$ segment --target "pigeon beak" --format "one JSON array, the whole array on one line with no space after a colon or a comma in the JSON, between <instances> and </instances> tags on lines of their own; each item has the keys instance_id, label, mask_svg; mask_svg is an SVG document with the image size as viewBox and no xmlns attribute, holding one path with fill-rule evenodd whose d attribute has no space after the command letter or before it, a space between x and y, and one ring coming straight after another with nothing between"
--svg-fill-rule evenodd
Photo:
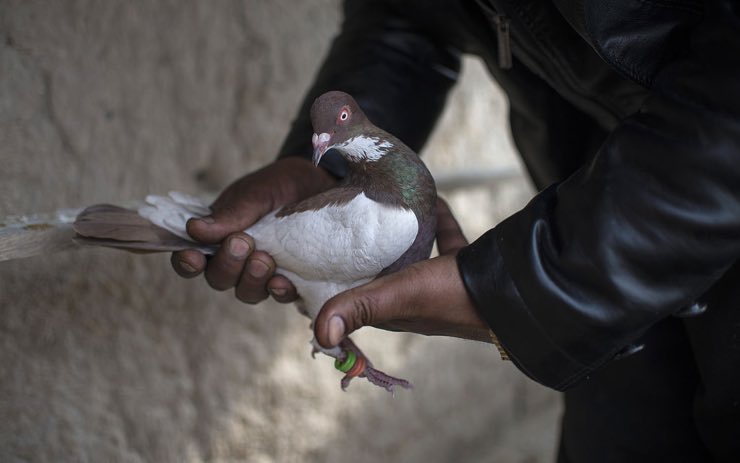
<instances>
[{"instance_id":1,"label":"pigeon beak","mask_svg":"<svg viewBox=\"0 0 740 463\"><path fill-rule=\"evenodd\" d=\"M312 139L313 149L314 147L313 156L313 164L317 167L324 154L328 149L331 137L328 133L324 133L318 134L314 133Z\"/></svg>"}]
</instances>

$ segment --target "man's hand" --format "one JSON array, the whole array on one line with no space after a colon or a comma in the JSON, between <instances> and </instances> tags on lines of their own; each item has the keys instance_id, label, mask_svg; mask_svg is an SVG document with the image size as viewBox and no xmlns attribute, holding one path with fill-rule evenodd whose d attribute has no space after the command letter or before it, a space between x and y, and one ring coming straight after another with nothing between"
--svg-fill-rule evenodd
<instances>
[{"instance_id":1,"label":"man's hand","mask_svg":"<svg viewBox=\"0 0 740 463\"><path fill-rule=\"evenodd\" d=\"M316 340L325 348L334 347L347 335L363 326L373 326L413 332L429 335L443 335L490 342L488 326L478 315L469 298L460 276L455 257L459 249L468 243L445 201L438 200L438 217L437 240L440 256L433 259L418 262L402 270L340 294L331 299L325 304L314 323Z\"/></svg>"},{"instance_id":2,"label":"man's hand","mask_svg":"<svg viewBox=\"0 0 740 463\"><path fill-rule=\"evenodd\" d=\"M188 234L196 240L205 243L224 243L209 261L199 251L191 250L172 253L172 266L180 276L187 278L195 277L205 271L205 277L211 287L218 290L235 289L236 298L244 302L254 304L266 298L269 292L279 302L291 302L297 295L292 283L284 277L274 275L276 264L269 254L255 249L254 240L242 231L276 208L314 195L334 185L336 180L324 170L314 167L309 160L294 157L281 159L236 181L224 190L212 205L213 215L200 219L191 219L187 225Z\"/></svg>"}]
</instances>

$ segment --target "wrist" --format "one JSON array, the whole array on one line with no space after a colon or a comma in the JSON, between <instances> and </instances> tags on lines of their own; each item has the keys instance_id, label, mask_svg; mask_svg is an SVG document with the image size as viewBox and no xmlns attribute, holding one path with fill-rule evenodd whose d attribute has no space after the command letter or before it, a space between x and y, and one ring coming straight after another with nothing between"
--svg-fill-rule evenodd
<instances>
[{"instance_id":1,"label":"wrist","mask_svg":"<svg viewBox=\"0 0 740 463\"><path fill-rule=\"evenodd\" d=\"M458 269L457 280L459 284L459 290L465 295L463 296L467 301L466 306L471 313L469 318L476 321L473 326L471 333L476 333L473 339L493 344L497 349L502 360L509 360L509 356L496 335L490 327L488 323L482 318L471 297L468 289L464 283L462 273L459 267L459 263L456 256L449 256L454 260L453 265Z\"/></svg>"},{"instance_id":2,"label":"wrist","mask_svg":"<svg viewBox=\"0 0 740 463\"><path fill-rule=\"evenodd\" d=\"M425 304L432 305L436 302L444 302L440 306L445 312L450 331L446 334L456 337L483 342L491 342L489 325L480 317L471 300L457 269L456 255L451 254L437 257L427 262L439 262L440 278L433 287L437 290L430 293L432 299L425 301ZM451 306L455 310L449 310Z\"/></svg>"}]
</instances>

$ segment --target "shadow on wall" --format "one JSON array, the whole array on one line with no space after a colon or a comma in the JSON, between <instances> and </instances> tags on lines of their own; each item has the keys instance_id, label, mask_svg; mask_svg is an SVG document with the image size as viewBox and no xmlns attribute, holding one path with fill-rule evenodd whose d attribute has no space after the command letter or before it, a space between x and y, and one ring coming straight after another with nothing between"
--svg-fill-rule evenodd
<instances>
[{"instance_id":1,"label":"shadow on wall","mask_svg":"<svg viewBox=\"0 0 740 463\"><path fill-rule=\"evenodd\" d=\"M212 291L202 280L185 281L174 276L164 255L136 256L109 250L87 250L0 263L0 461L165 461L334 462L352 455L354 461L490 461L548 461L553 453L558 409L554 394L526 380L512 366L501 363L491 346L456 340L363 330L360 340L377 363L414 381L417 389L392 396L365 383L354 382L345 394L338 389L340 376L326 358L310 361L307 322L291 308L268 302L254 308L236 302L232 294ZM0 1L0 122L0 216L127 200L173 189L194 192L223 185L272 159L317 66L317 50L325 50L340 21L337 1L108 2L92 3L72 0L58 3ZM505 102L475 62L468 59L465 73L425 157L435 173L469 163L516 168L503 121ZM519 206L530 193L522 182L510 182L499 188L454 193L450 198L466 230L479 233ZM456 143L445 135L452 133L497 149L489 158L474 146ZM492 206L487 216L467 210L471 201ZM475 118L461 118L462 111L475 111Z\"/></svg>"}]
</instances>

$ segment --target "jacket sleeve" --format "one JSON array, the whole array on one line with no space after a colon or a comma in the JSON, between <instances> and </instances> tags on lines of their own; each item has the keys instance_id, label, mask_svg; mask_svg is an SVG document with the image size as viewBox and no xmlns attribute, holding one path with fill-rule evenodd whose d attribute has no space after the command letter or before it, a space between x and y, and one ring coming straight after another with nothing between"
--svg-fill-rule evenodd
<instances>
[{"instance_id":1,"label":"jacket sleeve","mask_svg":"<svg viewBox=\"0 0 740 463\"><path fill-rule=\"evenodd\" d=\"M342 90L352 95L371 121L376 125L392 133L417 152L422 147L443 107L448 92L455 82L460 68L460 52L441 41L435 31L405 17L388 2L373 0L347 0L344 5L344 20L340 33L335 39L313 85L308 92L279 153L279 157L296 156L311 158L311 137L313 133L309 118L310 107L316 97L329 90ZM335 152L328 152L321 164L339 178L345 175L346 169L343 159Z\"/></svg>"},{"instance_id":2,"label":"jacket sleeve","mask_svg":"<svg viewBox=\"0 0 740 463\"><path fill-rule=\"evenodd\" d=\"M739 10L724 1L705 9L703 20L690 33L688 49L656 71L649 97L637 113L623 121L603 144L593 162L566 180L542 191L528 205L463 250L458 257L459 269L472 299L517 366L536 381L562 391L614 357L653 324L687 306L713 285L740 255L740 32Z\"/></svg>"}]
</instances>

